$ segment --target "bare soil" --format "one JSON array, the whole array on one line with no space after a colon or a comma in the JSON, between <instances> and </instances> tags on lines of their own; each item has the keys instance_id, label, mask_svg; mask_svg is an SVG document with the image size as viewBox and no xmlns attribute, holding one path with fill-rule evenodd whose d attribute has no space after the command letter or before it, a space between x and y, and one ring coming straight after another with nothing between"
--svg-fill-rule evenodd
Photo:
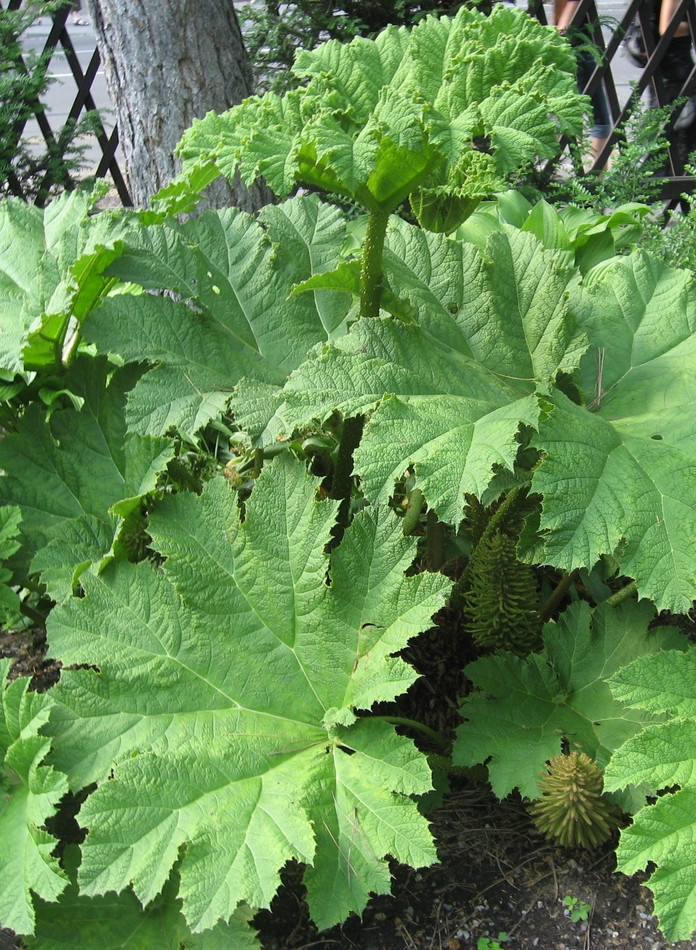
<instances>
[{"instance_id":1,"label":"bare soil","mask_svg":"<svg viewBox=\"0 0 696 950\"><path fill-rule=\"evenodd\" d=\"M361 919L352 918L332 930L318 935L308 918L298 873L289 872L287 884L278 894L271 910L257 916L265 950L303 950L310 947L358 950L476 950L481 938L498 941L503 950L662 950L671 946L685 950L696 946L693 941L671 945L661 936L652 912L651 894L636 877L629 878L614 871L614 856L610 846L599 852L573 851L552 846L537 834L522 803L514 799L498 803L485 786L466 785L452 792L433 817L433 829L439 845L440 865L421 871L397 867L393 897L375 897ZM587 905L588 920L572 921L563 899L568 895ZM497 950L496 945L481 941L482 950Z\"/></svg>"}]
</instances>

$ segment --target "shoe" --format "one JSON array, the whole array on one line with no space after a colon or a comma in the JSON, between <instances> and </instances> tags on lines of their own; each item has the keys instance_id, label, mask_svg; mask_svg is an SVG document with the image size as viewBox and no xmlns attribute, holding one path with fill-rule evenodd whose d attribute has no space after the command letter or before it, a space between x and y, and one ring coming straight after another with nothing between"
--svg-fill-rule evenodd
<instances>
[{"instance_id":1,"label":"shoe","mask_svg":"<svg viewBox=\"0 0 696 950\"><path fill-rule=\"evenodd\" d=\"M675 129L679 131L686 129L691 125L696 117L696 97L692 96L684 105L674 126Z\"/></svg>"}]
</instances>

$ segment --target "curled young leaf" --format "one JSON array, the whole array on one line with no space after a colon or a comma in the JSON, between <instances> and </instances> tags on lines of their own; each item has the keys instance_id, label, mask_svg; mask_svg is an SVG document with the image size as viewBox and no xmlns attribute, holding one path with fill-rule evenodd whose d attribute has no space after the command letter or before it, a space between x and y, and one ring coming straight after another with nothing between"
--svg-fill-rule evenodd
<instances>
[{"instance_id":1,"label":"curled young leaf","mask_svg":"<svg viewBox=\"0 0 696 950\"><path fill-rule=\"evenodd\" d=\"M427 17L410 32L389 27L373 41L357 37L349 46L333 41L299 55L293 71L305 84L281 98L272 93L251 98L222 116L211 114L193 124L178 146L186 174L196 167L214 162L230 178L239 170L248 183L263 175L270 187L284 197L300 182L347 196L370 210L390 211L415 192L414 206L423 210L422 225L452 231L471 210L470 202L505 187L505 177L557 152L560 133L580 134L584 99L576 93L574 60L567 41L523 12L496 6L489 16L463 7L454 18Z\"/></svg>"}]
</instances>

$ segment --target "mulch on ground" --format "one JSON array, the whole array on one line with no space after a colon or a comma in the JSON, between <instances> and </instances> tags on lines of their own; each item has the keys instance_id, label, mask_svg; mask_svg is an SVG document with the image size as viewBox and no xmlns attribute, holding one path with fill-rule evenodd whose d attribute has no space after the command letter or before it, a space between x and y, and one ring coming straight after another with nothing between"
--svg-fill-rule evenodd
<instances>
[{"instance_id":1,"label":"mulch on ground","mask_svg":"<svg viewBox=\"0 0 696 950\"><path fill-rule=\"evenodd\" d=\"M270 913L263 912L257 916L265 950L304 950L308 947L353 950L476 950L480 938L498 939L504 950L623 950L663 950L671 946L684 950L696 946L692 941L671 945L660 935L652 910L651 896L638 877L629 878L614 871L614 855L610 847L592 853L555 847L537 834L520 800L497 801L486 786L464 783L450 794L432 818L441 864L428 869L395 868L394 896L374 898L360 921L354 917L330 931L318 934L308 918L298 869L291 869ZM567 896L576 898L589 906L588 920L573 922L563 900ZM496 950L493 946L482 941L483 950Z\"/></svg>"}]
</instances>

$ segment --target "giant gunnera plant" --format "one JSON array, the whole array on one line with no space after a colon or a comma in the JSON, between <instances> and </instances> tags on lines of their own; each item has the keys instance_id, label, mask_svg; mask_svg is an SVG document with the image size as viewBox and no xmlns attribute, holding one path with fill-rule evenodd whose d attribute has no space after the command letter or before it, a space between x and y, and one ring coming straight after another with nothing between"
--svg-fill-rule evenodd
<instances>
[{"instance_id":1,"label":"giant gunnera plant","mask_svg":"<svg viewBox=\"0 0 696 950\"><path fill-rule=\"evenodd\" d=\"M246 948L260 945L252 921L273 899L289 861L301 869L311 915L321 930L362 911L372 895L390 891L392 860L420 868L438 859L424 804L432 785L430 752L458 767L485 763L495 794L540 799L543 764L572 747L613 777L617 807L633 812L650 786L619 788L607 761L657 718L609 688L630 660L689 648L678 630L652 627L657 610L686 611L696 588L696 396L694 279L637 249L644 213L634 206L604 214L529 202L509 187L519 173L556 155L561 135L580 133L586 100L576 93L573 56L566 40L519 11L498 7L488 16L467 10L343 45L332 41L296 59L297 88L281 97L270 93L195 123L180 145L183 174L143 212L94 212L95 194L65 195L39 210L11 200L0 205L0 511L2 608L6 626L41 625L59 682L39 692L0 663L0 922L39 950L59 946L66 933L81 946ZM418 677L403 651L448 603L454 575L473 581L463 608L483 631L493 613L531 622L516 642L504 625L465 670L468 686L454 745L400 713L399 701ZM527 499L514 524L498 525L516 581L500 611L466 510L507 511L516 497ZM282 200L252 217L233 208L178 219L216 174L264 179Z\"/></svg>"}]
</instances>

